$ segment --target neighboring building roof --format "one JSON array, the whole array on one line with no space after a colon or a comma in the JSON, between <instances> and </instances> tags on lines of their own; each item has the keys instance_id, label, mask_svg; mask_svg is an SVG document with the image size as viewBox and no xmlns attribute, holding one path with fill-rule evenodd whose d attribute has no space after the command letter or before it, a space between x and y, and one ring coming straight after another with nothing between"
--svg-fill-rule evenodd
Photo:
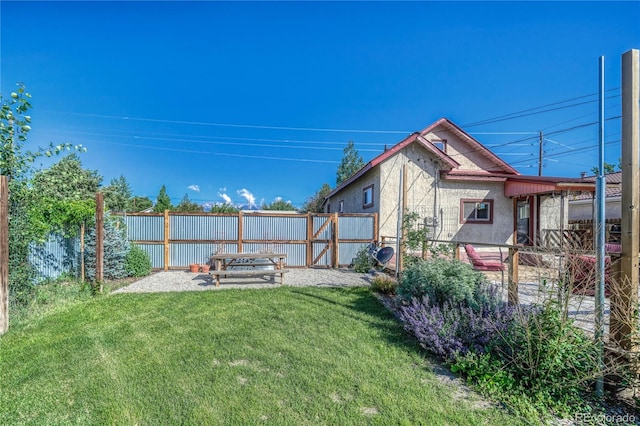
<instances>
[{"instance_id":1,"label":"neighboring building roof","mask_svg":"<svg viewBox=\"0 0 640 426\"><path fill-rule=\"evenodd\" d=\"M520 175L517 171L452 122L446 118L441 118L420 132L414 132L394 146L377 156L350 177L340 184L325 197L325 201L369 171L407 146L413 143L417 143L430 152L450 169L444 171L443 177L461 180L471 179L475 180L503 180L502 175ZM455 170L461 166L458 162L438 148L423 136L441 127L452 132L476 151L496 165L496 170L486 171L472 171L473 175L468 174L464 171ZM493 178L496 172L501 174L497 179Z\"/></svg>"},{"instance_id":2,"label":"neighboring building roof","mask_svg":"<svg viewBox=\"0 0 640 426\"><path fill-rule=\"evenodd\" d=\"M549 193L564 191L584 191L589 192L595 190L595 184L591 182L587 182L581 178L552 177L546 176L522 176L509 177L505 185L504 195L509 197Z\"/></svg>"},{"instance_id":3,"label":"neighboring building roof","mask_svg":"<svg viewBox=\"0 0 640 426\"><path fill-rule=\"evenodd\" d=\"M605 174L605 178L606 184L618 184L622 183L622 172L620 171L616 172ZM593 175L595 176L587 176L581 179L585 181L592 182L596 182L597 176Z\"/></svg>"}]
</instances>

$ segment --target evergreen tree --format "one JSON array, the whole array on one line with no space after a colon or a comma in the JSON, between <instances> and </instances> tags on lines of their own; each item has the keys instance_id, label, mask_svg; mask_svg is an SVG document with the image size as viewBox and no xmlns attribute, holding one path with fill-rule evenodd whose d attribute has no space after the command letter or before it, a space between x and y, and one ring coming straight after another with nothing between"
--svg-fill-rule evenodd
<instances>
[{"instance_id":1,"label":"evergreen tree","mask_svg":"<svg viewBox=\"0 0 640 426\"><path fill-rule=\"evenodd\" d=\"M281 198L278 198L269 204L263 204L262 207L263 210L290 211L294 211L297 209L290 203L292 202L282 200Z\"/></svg>"},{"instance_id":2,"label":"evergreen tree","mask_svg":"<svg viewBox=\"0 0 640 426\"><path fill-rule=\"evenodd\" d=\"M150 208L154 205L152 201L149 197L135 196L131 197L128 203L130 207L130 212L139 212Z\"/></svg>"},{"instance_id":3,"label":"evergreen tree","mask_svg":"<svg viewBox=\"0 0 640 426\"><path fill-rule=\"evenodd\" d=\"M111 180L109 185L103 188L104 197L107 209L112 211L119 212L129 211L130 209L129 201L131 197L131 189L125 177L122 174L119 178L115 178Z\"/></svg>"},{"instance_id":4,"label":"evergreen tree","mask_svg":"<svg viewBox=\"0 0 640 426\"><path fill-rule=\"evenodd\" d=\"M165 185L162 185L156 200L156 203L153 208L153 211L157 213L161 213L167 210L171 210L173 206L172 205L169 197L166 191Z\"/></svg>"},{"instance_id":5,"label":"evergreen tree","mask_svg":"<svg viewBox=\"0 0 640 426\"><path fill-rule=\"evenodd\" d=\"M337 172L336 182L338 185L362 168L365 164L363 158L359 155L357 150L355 149L353 141L349 141L346 148L343 151L344 154L340 164L338 167Z\"/></svg>"},{"instance_id":6,"label":"evergreen tree","mask_svg":"<svg viewBox=\"0 0 640 426\"><path fill-rule=\"evenodd\" d=\"M303 206L300 211L304 213L310 212L311 213L322 213L323 209L322 205L323 205L325 197L331 192L331 187L325 182L320 189L313 196L309 197L305 204Z\"/></svg>"},{"instance_id":7,"label":"evergreen tree","mask_svg":"<svg viewBox=\"0 0 640 426\"><path fill-rule=\"evenodd\" d=\"M189 196L185 193L184 197L179 204L175 207L174 211L179 212L203 212L204 210L203 206L190 200Z\"/></svg>"}]
</instances>

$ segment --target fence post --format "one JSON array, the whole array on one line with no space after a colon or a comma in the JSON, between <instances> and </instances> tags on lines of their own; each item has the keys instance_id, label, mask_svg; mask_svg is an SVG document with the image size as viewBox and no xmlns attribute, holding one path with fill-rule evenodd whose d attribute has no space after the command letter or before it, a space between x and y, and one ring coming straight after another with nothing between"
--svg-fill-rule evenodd
<instances>
[{"instance_id":1,"label":"fence post","mask_svg":"<svg viewBox=\"0 0 640 426\"><path fill-rule=\"evenodd\" d=\"M170 233L170 225L169 210L164 210L164 268L164 272L169 270L170 257L169 259L170 253L169 239Z\"/></svg>"},{"instance_id":2,"label":"fence post","mask_svg":"<svg viewBox=\"0 0 640 426\"><path fill-rule=\"evenodd\" d=\"M312 257L313 249L312 239L313 237L313 217L309 211L307 214L307 233L306 256L306 267L311 267L312 265L313 255Z\"/></svg>"},{"instance_id":3,"label":"fence post","mask_svg":"<svg viewBox=\"0 0 640 426\"><path fill-rule=\"evenodd\" d=\"M379 218L378 213L373 213L374 225L373 223L374 230L373 228L374 241L377 245L378 242L379 236L379 227L378 229L379 223Z\"/></svg>"},{"instance_id":4,"label":"fence post","mask_svg":"<svg viewBox=\"0 0 640 426\"><path fill-rule=\"evenodd\" d=\"M519 305L518 284L518 261L519 253L518 248L511 247L509 248L508 267L508 303L511 305Z\"/></svg>"},{"instance_id":5,"label":"fence post","mask_svg":"<svg viewBox=\"0 0 640 426\"><path fill-rule=\"evenodd\" d=\"M85 229L85 225L84 221L81 225L80 236L80 276L81 282L85 282L85 264L84 255L85 248L84 239Z\"/></svg>"},{"instance_id":6,"label":"fence post","mask_svg":"<svg viewBox=\"0 0 640 426\"><path fill-rule=\"evenodd\" d=\"M99 290L101 294L103 290L104 266L104 200L103 193L97 192L95 197L96 203L96 256L96 271L95 278L99 285Z\"/></svg>"},{"instance_id":7,"label":"fence post","mask_svg":"<svg viewBox=\"0 0 640 426\"><path fill-rule=\"evenodd\" d=\"M9 277L9 245L8 198L9 193L8 188L8 181L7 176L0 176L0 335L4 334L8 329L9 322L8 301L8 295L9 289L8 285Z\"/></svg>"},{"instance_id":8,"label":"fence post","mask_svg":"<svg viewBox=\"0 0 640 426\"><path fill-rule=\"evenodd\" d=\"M243 223L244 217L242 211L238 211L238 223L237 248L237 252L242 254L243 250Z\"/></svg>"},{"instance_id":9,"label":"fence post","mask_svg":"<svg viewBox=\"0 0 640 426\"><path fill-rule=\"evenodd\" d=\"M332 234L333 239L332 262L332 266L336 268L339 266L339 226L338 228L339 218L337 211L333 216L333 236Z\"/></svg>"}]
</instances>

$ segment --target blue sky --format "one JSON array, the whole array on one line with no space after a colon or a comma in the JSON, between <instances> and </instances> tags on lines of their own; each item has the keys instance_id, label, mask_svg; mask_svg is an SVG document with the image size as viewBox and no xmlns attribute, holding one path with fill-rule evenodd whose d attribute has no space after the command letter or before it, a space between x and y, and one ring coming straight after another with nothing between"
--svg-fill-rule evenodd
<instances>
[{"instance_id":1,"label":"blue sky","mask_svg":"<svg viewBox=\"0 0 640 426\"><path fill-rule=\"evenodd\" d=\"M325 183L335 186L335 172L347 142L351 139L366 162L413 131L420 130L443 116L449 118L524 174L537 174L538 130L545 132L544 175L575 177L597 164L597 122L598 57L605 56L606 118L606 161L617 164L620 153L621 54L640 45L640 2L257 2L0 2L0 90L5 97L22 81L33 96L31 148L64 142L85 145L89 150L81 156L84 168L97 169L106 183L123 174L136 194L155 198L164 183L175 204L185 195L202 203L287 200L299 206Z\"/></svg>"}]
</instances>

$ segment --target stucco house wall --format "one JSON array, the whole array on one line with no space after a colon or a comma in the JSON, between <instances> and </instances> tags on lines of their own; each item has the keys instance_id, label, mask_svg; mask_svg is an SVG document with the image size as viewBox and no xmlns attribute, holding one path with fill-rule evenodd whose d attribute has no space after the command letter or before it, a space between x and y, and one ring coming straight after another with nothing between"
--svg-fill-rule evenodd
<instances>
[{"instance_id":1,"label":"stucco house wall","mask_svg":"<svg viewBox=\"0 0 640 426\"><path fill-rule=\"evenodd\" d=\"M540 211L540 231L550 229L556 230L561 229L567 229L568 225L568 207L569 209L568 197L562 197L559 195L554 195L550 196L541 196L539 205ZM559 213L557 213L564 210L565 214L563 218Z\"/></svg>"},{"instance_id":2,"label":"stucco house wall","mask_svg":"<svg viewBox=\"0 0 640 426\"><path fill-rule=\"evenodd\" d=\"M431 238L438 239L503 243L511 243L513 235L513 202L505 196L503 182L469 181L450 181L441 178L440 171L447 168L433 154L418 144L413 143L403 148L344 188L328 198L325 204L325 211L336 212L342 199L345 212L377 212L379 216L379 236L397 237L399 199L403 166L406 166L406 203L408 211L418 213L421 223L425 217L437 217L437 225L429 227ZM446 153L461 163L460 169L479 171L483 171L482 167L495 168L495 164L471 149L451 132L444 131L426 133L425 139L432 141L446 141ZM460 216L461 203L462 199L471 200L489 200L493 202L492 223L463 223ZM374 185L374 205L366 209L362 207L363 189L370 185Z\"/></svg>"},{"instance_id":3,"label":"stucco house wall","mask_svg":"<svg viewBox=\"0 0 640 426\"><path fill-rule=\"evenodd\" d=\"M337 193L325 203L324 212L331 213L339 212L340 201L343 201L343 212L354 213L377 213L380 205L380 168L375 168L366 173L355 183L346 187L341 191ZM363 207L363 189L373 184L373 206L367 208Z\"/></svg>"},{"instance_id":4,"label":"stucco house wall","mask_svg":"<svg viewBox=\"0 0 640 426\"><path fill-rule=\"evenodd\" d=\"M587 200L577 200L569 202L569 220L594 220L594 202L591 198ZM620 197L614 198L607 198L605 205L605 219L620 219L622 210Z\"/></svg>"}]
</instances>

